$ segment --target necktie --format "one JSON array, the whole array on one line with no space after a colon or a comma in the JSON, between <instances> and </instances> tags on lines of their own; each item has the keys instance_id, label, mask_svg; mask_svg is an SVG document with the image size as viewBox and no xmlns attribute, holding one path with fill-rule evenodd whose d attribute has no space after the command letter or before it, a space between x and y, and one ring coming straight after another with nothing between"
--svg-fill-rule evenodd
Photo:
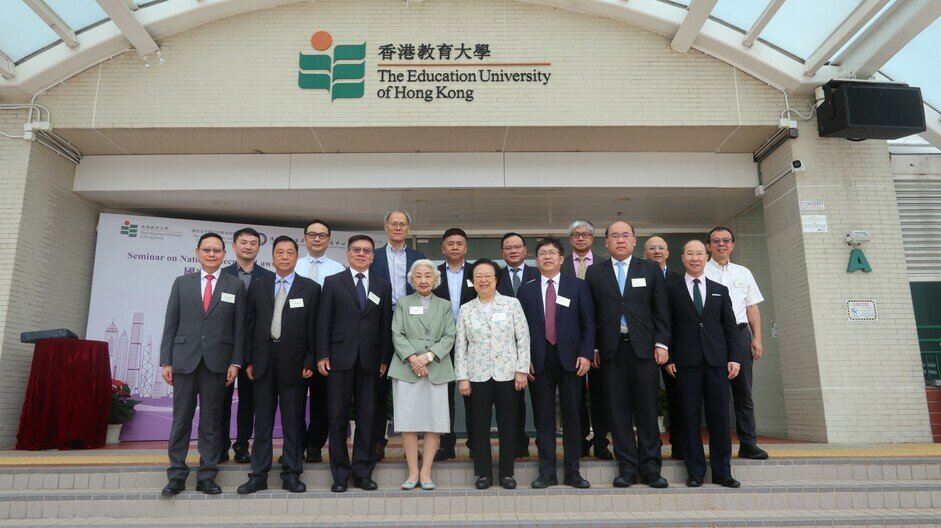
<instances>
[{"instance_id":1,"label":"necktie","mask_svg":"<svg viewBox=\"0 0 941 528\"><path fill-rule=\"evenodd\" d=\"M273 339L280 339L281 335L281 322L283 309L287 295L285 288L285 279L279 279L279 288L276 294L272 319L270 334Z\"/></svg>"},{"instance_id":2,"label":"necktie","mask_svg":"<svg viewBox=\"0 0 941 528\"><path fill-rule=\"evenodd\" d=\"M512 276L512 288L515 295L520 285L521 281L519 275L520 268L511 268Z\"/></svg>"},{"instance_id":3,"label":"necktie","mask_svg":"<svg viewBox=\"0 0 941 528\"><path fill-rule=\"evenodd\" d=\"M318 262L317 260L313 260L310 267L308 275L308 278L315 281L317 280L318 274L317 276L318 270Z\"/></svg>"},{"instance_id":4,"label":"necktie","mask_svg":"<svg viewBox=\"0 0 941 528\"><path fill-rule=\"evenodd\" d=\"M586 268L587 270L586 262L586 258L587 257L583 256L578 257L579 263L577 274L578 278L583 279L585 278Z\"/></svg>"},{"instance_id":5,"label":"necktie","mask_svg":"<svg viewBox=\"0 0 941 528\"><path fill-rule=\"evenodd\" d=\"M356 290L357 294L357 299L359 303L361 310L365 310L366 306L367 296L364 284L364 280L365 276L363 273L357 273L355 277L357 278Z\"/></svg>"},{"instance_id":6,"label":"necktie","mask_svg":"<svg viewBox=\"0 0 941 528\"><path fill-rule=\"evenodd\" d=\"M703 301L699 286L700 282L700 279L693 279L693 301L697 314L701 316L703 311Z\"/></svg>"},{"instance_id":7,"label":"necktie","mask_svg":"<svg viewBox=\"0 0 941 528\"><path fill-rule=\"evenodd\" d=\"M617 272L617 281L620 293L623 297L626 281L626 274L624 270L625 264L624 262L617 262L618 271ZM621 321L621 325L626 327L627 325L626 317L622 314Z\"/></svg>"},{"instance_id":8,"label":"necktie","mask_svg":"<svg viewBox=\"0 0 941 528\"><path fill-rule=\"evenodd\" d=\"M557 344L556 325L556 291L552 279L548 280L545 298L545 324L546 340L553 345Z\"/></svg>"},{"instance_id":9,"label":"necktie","mask_svg":"<svg viewBox=\"0 0 941 528\"><path fill-rule=\"evenodd\" d=\"M212 281L215 277L212 275L206 275L206 284L203 295L203 304L204 312L207 312L211 302L213 292L212 285Z\"/></svg>"}]
</instances>

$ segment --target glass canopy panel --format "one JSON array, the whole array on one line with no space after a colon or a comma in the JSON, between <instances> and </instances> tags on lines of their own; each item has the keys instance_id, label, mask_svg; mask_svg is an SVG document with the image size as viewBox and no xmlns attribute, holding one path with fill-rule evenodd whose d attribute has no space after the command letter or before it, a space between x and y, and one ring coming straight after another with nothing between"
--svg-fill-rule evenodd
<instances>
[{"instance_id":1,"label":"glass canopy panel","mask_svg":"<svg viewBox=\"0 0 941 528\"><path fill-rule=\"evenodd\" d=\"M45 0L47 4L52 9L70 26L73 31L79 31L108 18L107 16L95 0Z\"/></svg>"},{"instance_id":2,"label":"glass canopy panel","mask_svg":"<svg viewBox=\"0 0 941 528\"><path fill-rule=\"evenodd\" d=\"M59 37L28 7L20 0L0 0L0 49L15 62L20 60L36 51L57 41Z\"/></svg>"},{"instance_id":3,"label":"glass canopy panel","mask_svg":"<svg viewBox=\"0 0 941 528\"><path fill-rule=\"evenodd\" d=\"M787 0L761 34L760 38L803 59L807 59L819 46L860 4L862 0Z\"/></svg>"},{"instance_id":4,"label":"glass canopy panel","mask_svg":"<svg viewBox=\"0 0 941 528\"><path fill-rule=\"evenodd\" d=\"M769 2L764 0L718 0L718 1L712 12L712 16L730 24L746 32L755 22L767 6Z\"/></svg>"},{"instance_id":5,"label":"glass canopy panel","mask_svg":"<svg viewBox=\"0 0 941 528\"><path fill-rule=\"evenodd\" d=\"M941 109L941 19L937 19L904 47L879 70L883 72L894 80L907 83L921 88L924 101L930 104L937 109Z\"/></svg>"}]
</instances>

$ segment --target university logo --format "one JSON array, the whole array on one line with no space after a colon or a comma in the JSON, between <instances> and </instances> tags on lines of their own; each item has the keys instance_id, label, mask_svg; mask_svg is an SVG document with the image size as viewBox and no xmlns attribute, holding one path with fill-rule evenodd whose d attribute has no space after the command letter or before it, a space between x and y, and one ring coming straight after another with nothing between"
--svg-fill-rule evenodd
<instances>
[{"instance_id":1,"label":"university logo","mask_svg":"<svg viewBox=\"0 0 941 528\"><path fill-rule=\"evenodd\" d=\"M328 52L333 44L332 36L327 32L318 30L311 38L311 44L314 50L327 53L300 53L299 58L298 86L303 89L316 89L330 91L331 100L357 98L363 98L364 86L366 44L350 45L337 45L332 49L332 54Z\"/></svg>"},{"instance_id":2,"label":"university logo","mask_svg":"<svg viewBox=\"0 0 941 528\"><path fill-rule=\"evenodd\" d=\"M122 225L120 229L121 234L132 238L136 238L138 234L138 224L131 224L129 220L125 220Z\"/></svg>"}]
</instances>

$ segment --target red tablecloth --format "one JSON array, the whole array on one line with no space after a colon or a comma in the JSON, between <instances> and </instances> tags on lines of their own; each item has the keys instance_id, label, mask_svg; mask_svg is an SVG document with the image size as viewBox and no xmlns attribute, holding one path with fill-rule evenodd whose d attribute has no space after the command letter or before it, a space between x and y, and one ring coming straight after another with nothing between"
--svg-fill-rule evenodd
<instances>
[{"instance_id":1,"label":"red tablecloth","mask_svg":"<svg viewBox=\"0 0 941 528\"><path fill-rule=\"evenodd\" d=\"M105 445L111 397L110 361L107 342L71 339L46 339L36 343L31 370L20 420L16 449L24 450L97 448Z\"/></svg>"}]
</instances>

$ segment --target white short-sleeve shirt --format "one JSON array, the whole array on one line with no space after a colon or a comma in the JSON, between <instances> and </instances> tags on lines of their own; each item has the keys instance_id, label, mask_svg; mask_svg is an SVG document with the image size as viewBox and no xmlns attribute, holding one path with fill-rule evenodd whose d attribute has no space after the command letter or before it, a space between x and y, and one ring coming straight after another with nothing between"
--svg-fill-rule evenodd
<instances>
[{"instance_id":1,"label":"white short-sleeve shirt","mask_svg":"<svg viewBox=\"0 0 941 528\"><path fill-rule=\"evenodd\" d=\"M747 323L746 307L762 302L763 298L752 274L746 267L730 262L723 267L710 258L705 267L704 272L707 278L724 285L729 289L731 299L737 324Z\"/></svg>"}]
</instances>

